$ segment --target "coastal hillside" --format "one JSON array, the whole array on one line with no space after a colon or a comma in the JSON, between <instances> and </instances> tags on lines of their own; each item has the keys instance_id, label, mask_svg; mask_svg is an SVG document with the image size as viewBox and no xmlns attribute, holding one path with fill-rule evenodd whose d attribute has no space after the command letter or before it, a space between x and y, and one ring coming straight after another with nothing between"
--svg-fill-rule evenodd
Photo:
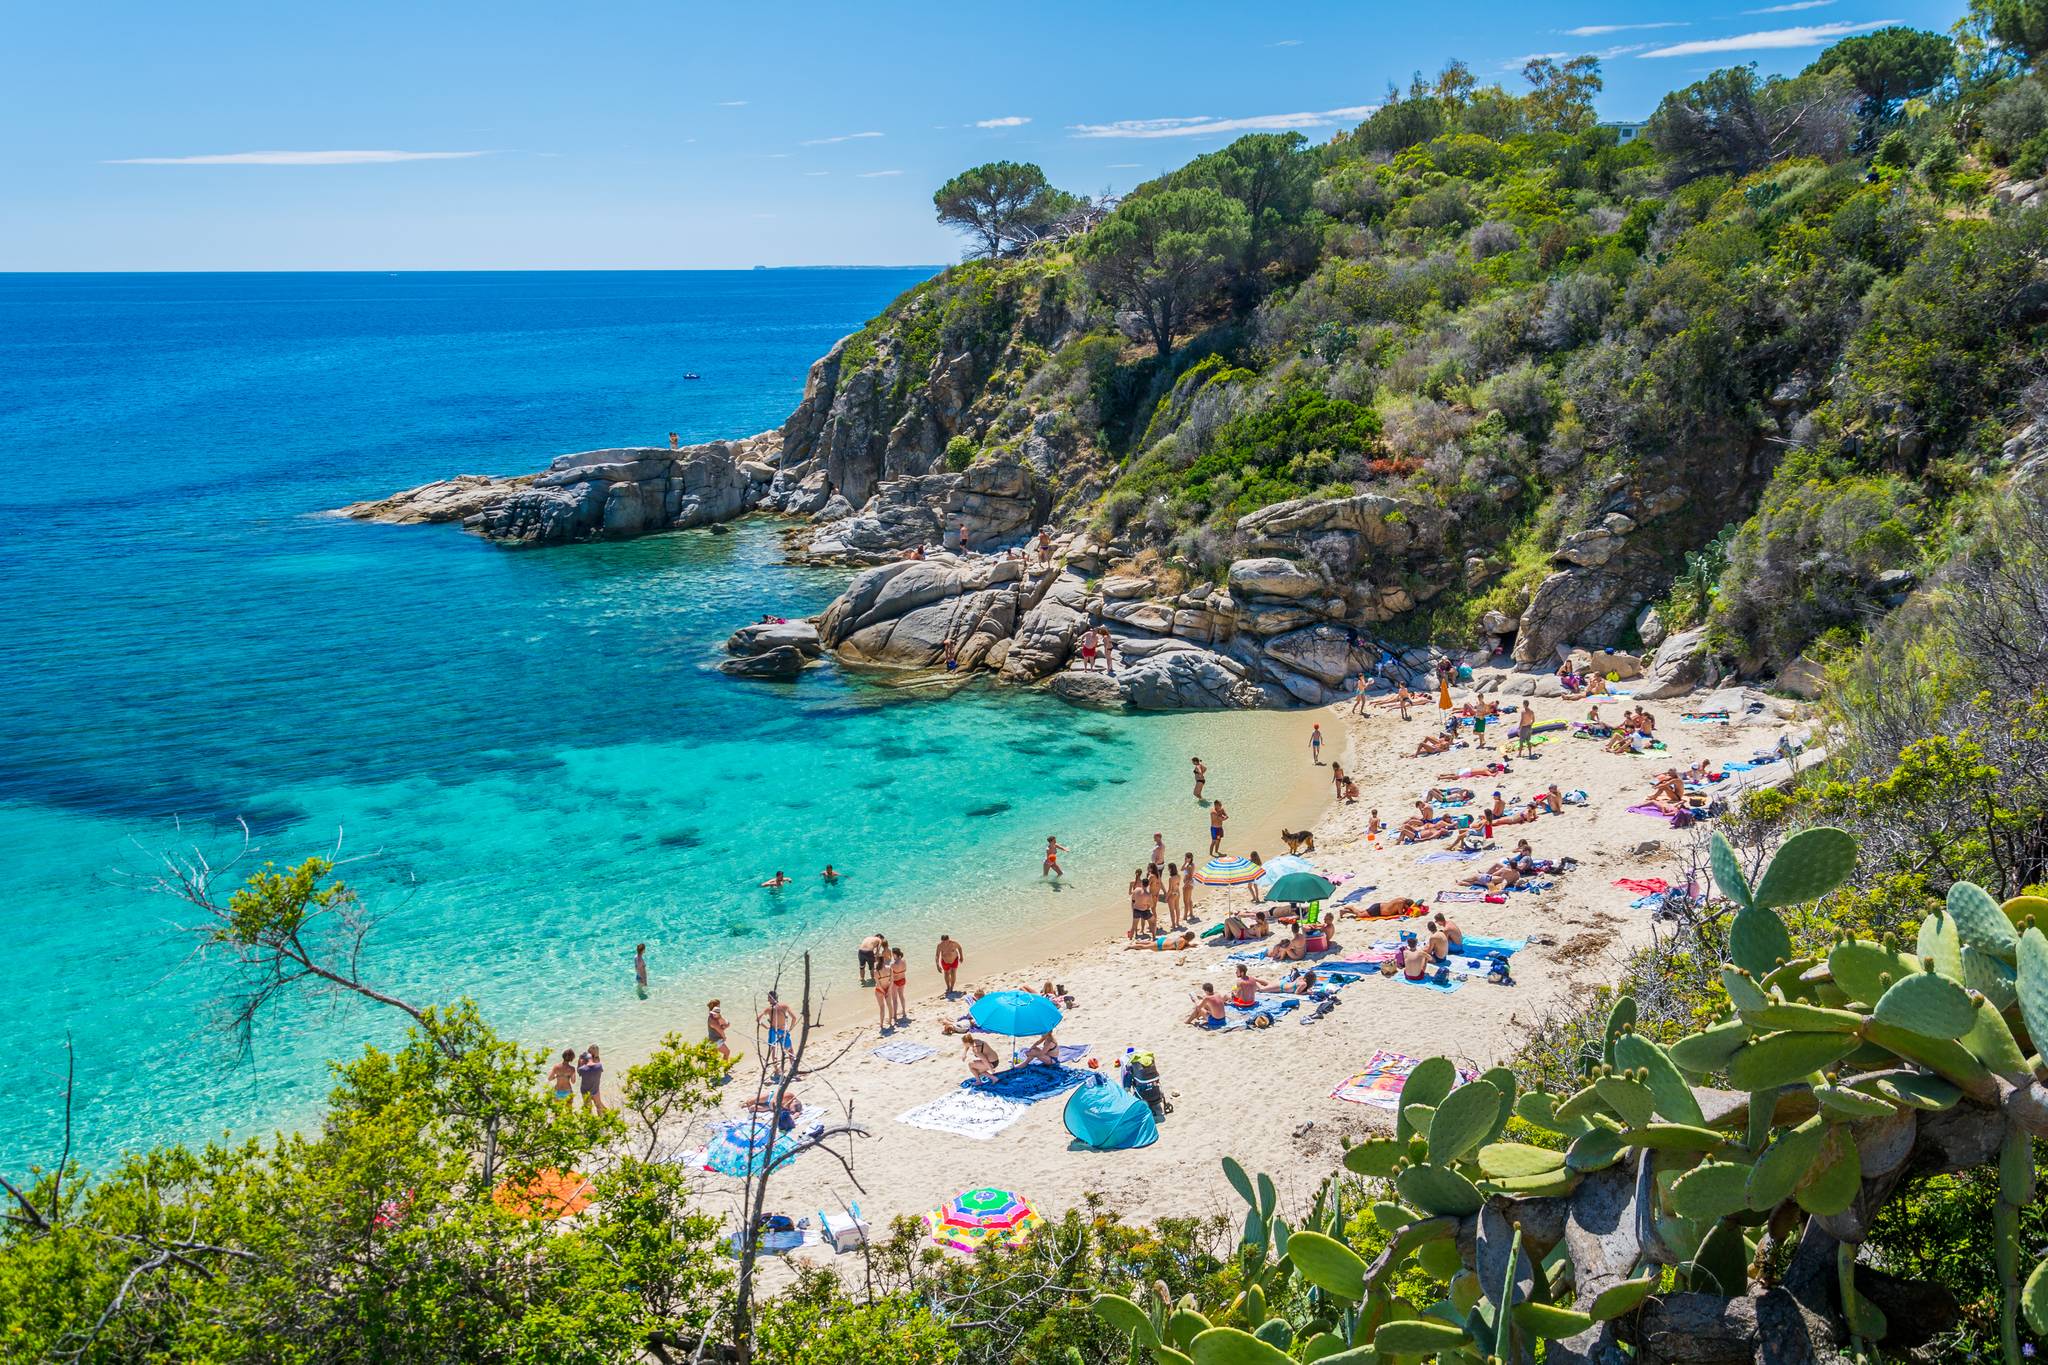
<instances>
[{"instance_id":1,"label":"coastal hillside","mask_svg":"<svg viewBox=\"0 0 2048 1365\"><path fill-rule=\"evenodd\" d=\"M976 234L977 254L903 296L814 367L803 403L783 430L782 508L824 518L820 550L900 552L894 504L945 495L960 475L1044 487L1040 504L1162 592L1226 585L1232 563L1267 552L1274 503L1333 503L1372 536L1332 534L1318 521L1284 548L1315 580L1274 615L1237 623L1264 638L1314 622L1350 625L1389 640L1507 648L1520 665L1550 665L1563 646L1639 649L1702 625L1699 647L1749 677L1840 654L1925 575L1991 485L2032 464L2047 387L2036 384L2047 291L2037 199L2048 137L2048 94L2008 47L1958 51L1949 38L1889 30L1839 43L1790 80L1734 67L1669 94L1644 126L1596 122L1597 63L1531 63L1521 93L1478 83L1461 63L1413 83L1358 126L1317 147L1292 134L1252 134L1144 185L1079 227L1041 224L1073 201L1046 186L985 212L949 185L939 207ZM1035 509L1023 504L988 537L1022 536Z\"/></svg>"}]
</instances>

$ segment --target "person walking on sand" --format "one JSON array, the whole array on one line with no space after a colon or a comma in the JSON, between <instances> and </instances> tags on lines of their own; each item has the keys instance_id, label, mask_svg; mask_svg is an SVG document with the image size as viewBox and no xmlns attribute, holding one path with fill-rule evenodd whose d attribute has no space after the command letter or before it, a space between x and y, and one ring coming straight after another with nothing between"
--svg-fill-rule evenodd
<instances>
[{"instance_id":1,"label":"person walking on sand","mask_svg":"<svg viewBox=\"0 0 2048 1365\"><path fill-rule=\"evenodd\" d=\"M1193 786L1193 796L1199 803L1203 798L1207 772L1206 764L1197 756L1192 758Z\"/></svg>"},{"instance_id":2,"label":"person walking on sand","mask_svg":"<svg viewBox=\"0 0 2048 1365\"><path fill-rule=\"evenodd\" d=\"M636 946L634 969L638 998L645 999L648 995L648 968L645 955L646 951L646 943L641 943Z\"/></svg>"},{"instance_id":3,"label":"person walking on sand","mask_svg":"<svg viewBox=\"0 0 2048 1365\"><path fill-rule=\"evenodd\" d=\"M549 1070L548 1079L555 1101L566 1107L573 1107L574 1094L579 1080L574 1049L564 1048L560 1060Z\"/></svg>"},{"instance_id":4,"label":"person walking on sand","mask_svg":"<svg viewBox=\"0 0 2048 1365\"><path fill-rule=\"evenodd\" d=\"M731 1060L732 1054L728 1039L730 1025L722 1012L720 1000L715 998L707 1003L706 1041L716 1047L722 1059Z\"/></svg>"},{"instance_id":5,"label":"person walking on sand","mask_svg":"<svg viewBox=\"0 0 2048 1365\"><path fill-rule=\"evenodd\" d=\"M757 1015L757 1025L766 1028L766 1039L763 1060L773 1070L793 1061L793 1043L791 1033L794 1012L781 1002L776 991L771 990L767 996L768 1005Z\"/></svg>"},{"instance_id":6,"label":"person walking on sand","mask_svg":"<svg viewBox=\"0 0 2048 1365\"><path fill-rule=\"evenodd\" d=\"M957 995L956 980L957 972L964 962L964 952L959 943L951 939L947 933L941 933L935 950L935 964L943 978L946 997L951 998Z\"/></svg>"},{"instance_id":7,"label":"person walking on sand","mask_svg":"<svg viewBox=\"0 0 2048 1365\"><path fill-rule=\"evenodd\" d=\"M585 1112L605 1113L609 1110L601 1095L601 1086L603 1067L598 1045L592 1043L578 1061L576 1068L578 1075Z\"/></svg>"},{"instance_id":8,"label":"person walking on sand","mask_svg":"<svg viewBox=\"0 0 2048 1365\"><path fill-rule=\"evenodd\" d=\"M1322 766L1321 753L1323 742L1323 737L1319 723L1313 723L1309 740L1313 761L1316 766Z\"/></svg>"},{"instance_id":9,"label":"person walking on sand","mask_svg":"<svg viewBox=\"0 0 2048 1365\"><path fill-rule=\"evenodd\" d=\"M1210 853L1212 857L1221 856L1225 822L1229 818L1223 802L1219 798L1212 802L1210 809Z\"/></svg>"},{"instance_id":10,"label":"person walking on sand","mask_svg":"<svg viewBox=\"0 0 2048 1365\"><path fill-rule=\"evenodd\" d=\"M1063 877L1063 869L1058 860L1058 855L1071 849L1058 843L1056 836L1048 835L1041 876L1051 875L1056 879Z\"/></svg>"}]
</instances>

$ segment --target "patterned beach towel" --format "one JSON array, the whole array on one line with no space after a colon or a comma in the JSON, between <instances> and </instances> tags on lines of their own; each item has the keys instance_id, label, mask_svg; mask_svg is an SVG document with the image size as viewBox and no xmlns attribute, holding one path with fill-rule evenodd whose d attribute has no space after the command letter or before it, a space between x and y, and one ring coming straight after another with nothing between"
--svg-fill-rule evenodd
<instances>
[{"instance_id":1,"label":"patterned beach towel","mask_svg":"<svg viewBox=\"0 0 2048 1365\"><path fill-rule=\"evenodd\" d=\"M1469 861L1482 856L1480 851L1465 852L1449 850L1438 850L1421 856L1416 859L1418 864L1428 864Z\"/></svg>"},{"instance_id":2,"label":"patterned beach towel","mask_svg":"<svg viewBox=\"0 0 2048 1365\"><path fill-rule=\"evenodd\" d=\"M1348 1079L1331 1092L1332 1098L1381 1108L1393 1113L1399 1106L1399 1097L1406 1078L1419 1063L1419 1059L1389 1050L1376 1050L1368 1060L1364 1070ZM1477 1078L1477 1073L1461 1067L1458 1072L1460 1084Z\"/></svg>"},{"instance_id":3,"label":"patterned beach towel","mask_svg":"<svg viewBox=\"0 0 2048 1365\"><path fill-rule=\"evenodd\" d=\"M1484 903L1485 893L1476 889L1470 890L1451 890L1439 891L1435 898L1437 902L1473 903Z\"/></svg>"},{"instance_id":4,"label":"patterned beach towel","mask_svg":"<svg viewBox=\"0 0 2048 1365\"><path fill-rule=\"evenodd\" d=\"M1459 989L1464 984L1465 976L1454 971L1447 979L1440 979L1433 975L1418 979L1412 979L1402 975L1394 978L1404 984L1446 993Z\"/></svg>"},{"instance_id":5,"label":"patterned beach towel","mask_svg":"<svg viewBox=\"0 0 2048 1365\"><path fill-rule=\"evenodd\" d=\"M1033 1103L1064 1092L1082 1083L1090 1074L1086 1069L1060 1065L1031 1064L1013 1066L998 1072L985 1083L970 1079L961 1082L961 1089L972 1090L1025 1104Z\"/></svg>"},{"instance_id":6,"label":"patterned beach towel","mask_svg":"<svg viewBox=\"0 0 2048 1365\"><path fill-rule=\"evenodd\" d=\"M912 1064L936 1056L938 1050L926 1044L910 1040L895 1040L870 1049L870 1054L889 1062L900 1064Z\"/></svg>"},{"instance_id":7,"label":"patterned beach towel","mask_svg":"<svg viewBox=\"0 0 2048 1365\"><path fill-rule=\"evenodd\" d=\"M1023 1117L1029 1110L1029 1104L991 1093L986 1087L953 1091L899 1115L897 1121L918 1128L980 1140L990 1139Z\"/></svg>"},{"instance_id":8,"label":"patterned beach towel","mask_svg":"<svg viewBox=\"0 0 2048 1365\"><path fill-rule=\"evenodd\" d=\"M1262 1017L1275 1020L1281 1015L1301 1005L1302 997L1289 994L1261 994L1256 997L1256 1003L1248 1008L1229 1003L1226 1007L1227 1021L1220 1031L1233 1031L1249 1027L1254 1019Z\"/></svg>"}]
</instances>

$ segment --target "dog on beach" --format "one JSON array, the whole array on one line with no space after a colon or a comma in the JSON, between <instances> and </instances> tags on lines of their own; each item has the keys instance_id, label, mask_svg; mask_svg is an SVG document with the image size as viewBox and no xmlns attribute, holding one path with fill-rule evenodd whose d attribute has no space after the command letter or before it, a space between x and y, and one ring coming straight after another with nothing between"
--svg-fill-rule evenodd
<instances>
[{"instance_id":1,"label":"dog on beach","mask_svg":"<svg viewBox=\"0 0 2048 1365\"><path fill-rule=\"evenodd\" d=\"M1313 854L1316 850L1314 834L1311 830L1295 831L1287 831L1283 829L1280 833L1291 855Z\"/></svg>"}]
</instances>

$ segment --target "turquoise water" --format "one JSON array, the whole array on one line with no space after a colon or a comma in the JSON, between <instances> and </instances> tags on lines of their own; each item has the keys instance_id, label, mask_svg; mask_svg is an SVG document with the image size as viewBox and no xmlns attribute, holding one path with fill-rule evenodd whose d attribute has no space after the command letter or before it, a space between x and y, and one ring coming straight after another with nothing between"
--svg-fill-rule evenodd
<instances>
[{"instance_id":1,"label":"turquoise water","mask_svg":"<svg viewBox=\"0 0 2048 1365\"><path fill-rule=\"evenodd\" d=\"M793 688L737 682L712 671L724 635L764 612L804 615L831 599L841 576L782 565L772 524L543 551L502 550L447 528L372 527L318 514L344 502L459 472L519 472L565 450L750 433L777 424L796 400L809 362L925 271L808 271L604 275L0 276L0 516L0 915L14 978L0 998L8 1105L0 1108L0 1165L48 1159L59 1138L65 1036L76 1046L78 1146L93 1161L138 1145L294 1124L326 1093L324 1060L396 1034L391 1016L303 998L268 1019L245 1056L211 1027L230 978L223 963L191 960L183 907L129 884L166 847L233 852L246 819L264 857L293 861L343 840L350 875L384 913L364 973L423 1003L473 995L497 1024L536 1047L605 1042L616 1053L674 1026L695 1033L709 992L745 1001L788 952L817 947L840 990L852 987L850 944L875 927L923 955L941 927L976 945L1062 911L1036 874L1047 832L1073 847L1074 896L1112 896L1162 825L1177 852L1203 823L1180 778L1188 752L1205 748L1222 790L1239 752L1200 718L1104 719L1038 697L972 692L944 702L814 668ZM635 941L649 942L654 989L637 1000L629 965ZM755 885L779 867L798 879L779 893ZM846 876L829 890L814 875L829 860Z\"/></svg>"}]
</instances>

